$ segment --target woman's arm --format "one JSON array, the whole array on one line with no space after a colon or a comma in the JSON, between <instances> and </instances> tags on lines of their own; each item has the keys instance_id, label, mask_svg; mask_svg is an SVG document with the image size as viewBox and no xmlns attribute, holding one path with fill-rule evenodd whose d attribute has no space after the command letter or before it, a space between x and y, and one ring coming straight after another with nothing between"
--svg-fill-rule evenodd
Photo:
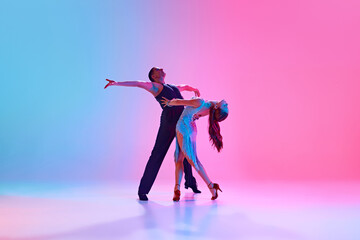
<instances>
[{"instance_id":1,"label":"woman's arm","mask_svg":"<svg viewBox=\"0 0 360 240\"><path fill-rule=\"evenodd\" d=\"M161 101L164 106L191 106L196 108L200 106L202 103L203 99L190 99L192 100L177 99L175 98L171 100L169 100L164 97L163 98Z\"/></svg>"},{"instance_id":2,"label":"woman's arm","mask_svg":"<svg viewBox=\"0 0 360 240\"><path fill-rule=\"evenodd\" d=\"M132 87L136 87L144 89L149 92L153 94L154 96L158 94L159 89L161 84L152 82L136 81L132 81L116 82L112 80L106 79L107 82L108 80L108 84L103 88L105 89L110 86L119 86Z\"/></svg>"},{"instance_id":3,"label":"woman's arm","mask_svg":"<svg viewBox=\"0 0 360 240\"><path fill-rule=\"evenodd\" d=\"M200 95L200 93L198 89L190 86L188 85L182 84L184 85L177 85L175 86L179 89L180 93L182 91L192 91L194 92L196 97L199 97Z\"/></svg>"}]
</instances>

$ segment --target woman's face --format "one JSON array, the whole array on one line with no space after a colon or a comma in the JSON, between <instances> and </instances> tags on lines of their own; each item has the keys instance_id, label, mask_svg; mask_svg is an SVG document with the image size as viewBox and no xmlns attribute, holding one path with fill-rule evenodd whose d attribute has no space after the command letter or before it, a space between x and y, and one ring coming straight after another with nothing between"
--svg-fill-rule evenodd
<instances>
[{"instance_id":1,"label":"woman's face","mask_svg":"<svg viewBox=\"0 0 360 240\"><path fill-rule=\"evenodd\" d=\"M228 113L228 103L224 100L220 100L222 101L218 102L218 108L219 108Z\"/></svg>"}]
</instances>

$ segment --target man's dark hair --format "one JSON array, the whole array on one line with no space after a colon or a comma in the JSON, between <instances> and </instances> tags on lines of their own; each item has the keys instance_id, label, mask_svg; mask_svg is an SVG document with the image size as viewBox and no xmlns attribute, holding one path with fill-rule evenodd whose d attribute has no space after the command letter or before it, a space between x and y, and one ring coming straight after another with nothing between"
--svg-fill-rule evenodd
<instances>
[{"instance_id":1,"label":"man's dark hair","mask_svg":"<svg viewBox=\"0 0 360 240\"><path fill-rule=\"evenodd\" d=\"M151 69L148 74L148 76L150 80L150 81L155 82L155 81L152 77L151 75L153 74L154 67L152 68Z\"/></svg>"}]
</instances>

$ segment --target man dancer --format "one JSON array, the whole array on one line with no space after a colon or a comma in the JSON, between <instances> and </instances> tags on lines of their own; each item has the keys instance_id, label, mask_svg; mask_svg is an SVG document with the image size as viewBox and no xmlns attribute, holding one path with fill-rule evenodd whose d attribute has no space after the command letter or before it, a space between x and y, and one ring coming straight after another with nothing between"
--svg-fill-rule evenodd
<instances>
[{"instance_id":1,"label":"man dancer","mask_svg":"<svg viewBox=\"0 0 360 240\"><path fill-rule=\"evenodd\" d=\"M161 104L162 96L170 100L174 98L184 99L179 91L193 91L196 96L200 96L199 90L188 85L177 85L165 84L165 79L166 73L160 68L153 67L150 71L148 75L151 82L135 81L116 82L112 80L106 79L109 83L104 88L111 86L118 86L137 87L142 88L151 93L159 103L163 110L161 116L161 120L160 125L155 143L143 175L141 179L138 191L139 199L144 201L148 200L147 196L154 182L164 158L175 136L176 124L184 108L183 106L169 107L165 107ZM186 189L190 187L194 193L201 193L197 187L196 180L193 176L191 166L185 158L183 162L185 177L185 187Z\"/></svg>"}]
</instances>

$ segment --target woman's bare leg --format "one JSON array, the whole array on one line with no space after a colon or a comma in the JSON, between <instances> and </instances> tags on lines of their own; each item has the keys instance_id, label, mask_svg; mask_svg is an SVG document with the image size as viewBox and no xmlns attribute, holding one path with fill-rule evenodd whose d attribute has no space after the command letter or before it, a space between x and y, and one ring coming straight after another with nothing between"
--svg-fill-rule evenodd
<instances>
[{"instance_id":1,"label":"woman's bare leg","mask_svg":"<svg viewBox=\"0 0 360 240\"><path fill-rule=\"evenodd\" d=\"M204 167L201 162L197 159L198 170L193 164L193 162L194 161L190 160L187 162L191 163L201 177L204 181L208 187L212 195L215 196L217 190L213 189L213 184L209 184L212 183L212 182L209 177Z\"/></svg>"},{"instance_id":2,"label":"woman's bare leg","mask_svg":"<svg viewBox=\"0 0 360 240\"><path fill-rule=\"evenodd\" d=\"M183 143L181 134L177 134L177 137L179 141L179 146L182 153L188 160L188 161L191 165L198 173L204 181L209 188L210 191L213 196L215 196L216 190L211 187L213 187L212 183L210 186L211 181L205 169L201 163L198 158L194 160L186 154L187 153L182 151L182 143ZM194 163L196 160L197 164L197 168ZM180 178L180 182L177 184L180 184L181 180Z\"/></svg>"},{"instance_id":3,"label":"woman's bare leg","mask_svg":"<svg viewBox=\"0 0 360 240\"><path fill-rule=\"evenodd\" d=\"M211 181L207 173L206 172L206 171L201 162L197 159L197 163L199 168L197 171L207 185L208 185L212 182Z\"/></svg>"},{"instance_id":4,"label":"woman's bare leg","mask_svg":"<svg viewBox=\"0 0 360 240\"><path fill-rule=\"evenodd\" d=\"M180 150L178 155L178 159L176 159L175 166L175 184L174 191L176 190L180 190L181 180L182 182L182 177L184 170L183 162L184 156L182 151Z\"/></svg>"}]
</instances>

